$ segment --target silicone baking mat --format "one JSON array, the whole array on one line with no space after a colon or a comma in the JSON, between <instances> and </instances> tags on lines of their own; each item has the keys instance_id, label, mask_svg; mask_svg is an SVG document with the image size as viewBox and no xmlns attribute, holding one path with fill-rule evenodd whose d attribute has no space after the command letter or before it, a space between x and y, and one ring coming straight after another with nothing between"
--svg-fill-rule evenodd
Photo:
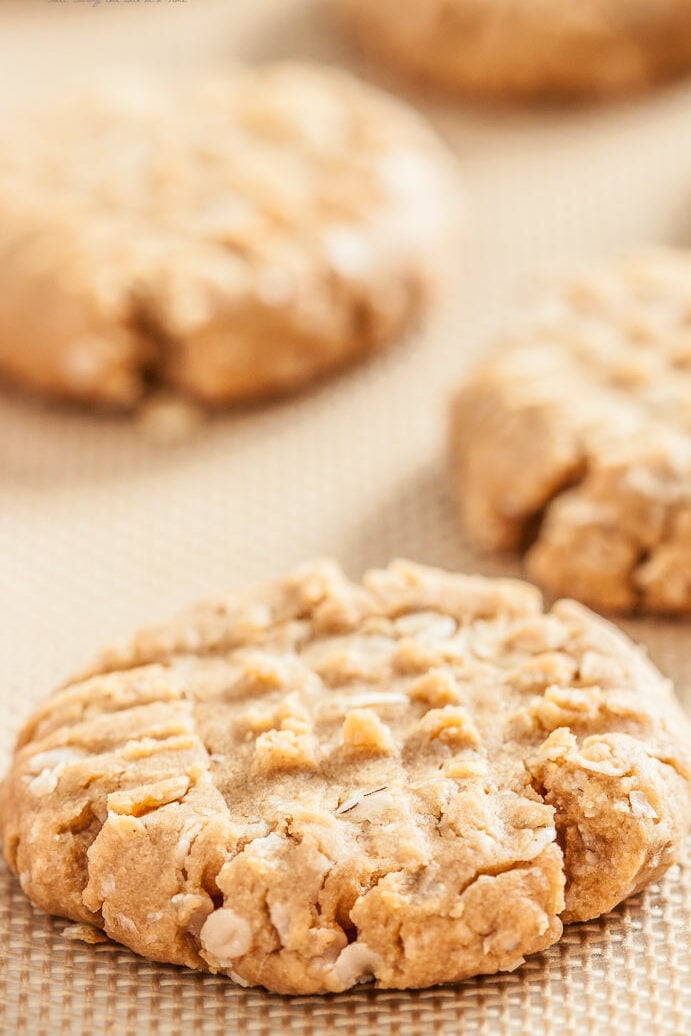
<instances>
[{"instance_id":1,"label":"silicone baking mat","mask_svg":"<svg viewBox=\"0 0 691 1036\"><path fill-rule=\"evenodd\" d=\"M444 414L449 387L507 317L508 305L533 278L651 241L684 242L691 218L691 81L628 102L594 108L482 109L443 102L392 86L429 114L454 149L465 192L464 228L449 269L447 296L422 330L375 361L342 374L292 401L215 416L181 447L153 445L132 421L49 407L0 394L0 687L2 767L17 728L37 700L103 645L196 599L279 573L311 555L335 555L353 576L396 555L459 569L517 573L515 565L473 556L459 535L444 467ZM148 963L116 947L66 941L62 923L34 910L0 864L0 1031L17 1033L206 1034L421 1034L686 1034L691 1031L691 871L688 862L602 921L568 928L562 942L515 973L417 993L358 991L333 997L283 998L236 987L229 981ZM90 81L144 66L176 77L198 69L290 57L333 61L370 76L317 3L300 0L101 0L2 0L0 7L0 111L61 89L68 80ZM688 623L632 622L626 628L642 640L691 708L691 659Z\"/></svg>"}]
</instances>

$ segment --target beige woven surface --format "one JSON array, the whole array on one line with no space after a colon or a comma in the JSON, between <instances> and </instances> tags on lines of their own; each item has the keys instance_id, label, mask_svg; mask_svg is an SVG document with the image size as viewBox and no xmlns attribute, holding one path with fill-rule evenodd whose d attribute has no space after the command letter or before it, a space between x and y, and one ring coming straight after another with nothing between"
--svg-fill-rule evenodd
<instances>
[{"instance_id":1,"label":"beige woven surface","mask_svg":"<svg viewBox=\"0 0 691 1036\"><path fill-rule=\"evenodd\" d=\"M428 110L457 151L467 197L466 228L450 273L450 296L421 333L370 365L346 373L294 401L214 418L191 443L175 449L154 448L130 422L47 408L0 395L0 734L3 757L31 705L102 645L194 599L282 571L314 554L335 554L353 576L398 554L447 566L496 573L516 568L472 556L459 535L443 468L443 414L449 386L506 315L507 304L532 274L615 252L640 242L685 240L691 208L691 83L627 103L599 109L486 112L412 98ZM0 1032L30 1033L263 1033L502 1034L685 1034L691 1031L691 864L600 922L573 927L550 953L533 959L518 973L415 994L359 992L328 998L283 999L236 988L230 982L150 964L109 946L90 947L62 939L62 924L35 911L0 864ZM291 55L356 62L308 0L187 0L183 3L51 3L47 0L3 0L0 16L0 109L71 80L143 63L169 72ZM691 707L691 656L688 624L629 622Z\"/></svg>"}]
</instances>

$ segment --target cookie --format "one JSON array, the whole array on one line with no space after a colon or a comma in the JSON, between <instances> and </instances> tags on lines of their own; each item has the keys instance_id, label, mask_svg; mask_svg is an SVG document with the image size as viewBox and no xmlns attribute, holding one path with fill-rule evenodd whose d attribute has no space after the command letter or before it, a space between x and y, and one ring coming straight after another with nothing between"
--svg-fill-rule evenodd
<instances>
[{"instance_id":1,"label":"cookie","mask_svg":"<svg viewBox=\"0 0 691 1036\"><path fill-rule=\"evenodd\" d=\"M643 252L564 282L523 318L502 342L502 347L468 376L454 400L451 421L452 476L456 485L462 520L472 542L486 550L524 550L527 573L554 595L568 594L603 610L688 614L691 610L691 253L659 249Z\"/></svg>"},{"instance_id":2,"label":"cookie","mask_svg":"<svg viewBox=\"0 0 691 1036\"><path fill-rule=\"evenodd\" d=\"M342 17L372 56L445 90L506 99L545 96L569 97L609 95L630 91L684 71L691 66L691 0L583 0L571 4L563 0L410 0L403 6L395 0L334 0Z\"/></svg>"},{"instance_id":3,"label":"cookie","mask_svg":"<svg viewBox=\"0 0 691 1036\"><path fill-rule=\"evenodd\" d=\"M107 652L93 670L54 694L23 728L1 797L0 820L5 854L28 896L46 910L92 926L148 958L226 974L237 983L293 994L339 991L370 979L383 988L422 987L515 967L559 938L563 922L596 917L662 874L676 857L689 816L688 726L667 682L623 634L578 604L564 600L545 613L537 589L518 581L456 575L400 561L352 585L334 563L318 563L262 590L194 608L169 625L143 632L124 650Z\"/></svg>"},{"instance_id":4,"label":"cookie","mask_svg":"<svg viewBox=\"0 0 691 1036\"><path fill-rule=\"evenodd\" d=\"M238 72L201 84L94 87L89 95L67 98L26 125L5 128L0 176L0 374L5 380L46 395L122 408L131 407L155 385L213 406L289 392L350 361L379 349L417 321L435 281L440 242L448 225L453 180L444 149L420 117L388 97L336 71L294 64Z\"/></svg>"}]
</instances>

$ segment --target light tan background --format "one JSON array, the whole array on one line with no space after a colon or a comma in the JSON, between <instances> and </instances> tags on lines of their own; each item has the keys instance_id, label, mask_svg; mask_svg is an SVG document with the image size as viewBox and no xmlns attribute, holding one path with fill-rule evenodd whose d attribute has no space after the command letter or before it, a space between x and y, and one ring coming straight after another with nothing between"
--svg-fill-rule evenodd
<instances>
[{"instance_id":1,"label":"light tan background","mask_svg":"<svg viewBox=\"0 0 691 1036\"><path fill-rule=\"evenodd\" d=\"M450 297L417 336L365 367L350 371L293 401L213 418L187 446L165 449L151 445L129 420L86 416L0 395L0 689L2 766L17 727L37 700L102 645L199 597L280 572L308 556L331 553L354 575L395 555L488 573L517 569L471 555L457 529L443 465L443 417L449 387L506 315L507 304L533 275L651 241L683 242L691 219L691 84L681 84L632 102L596 109L521 111L472 109L407 93L432 118L455 149L466 191L466 225L450 275ZM691 882L686 867L601 922L571 928L559 947L532 960L518 973L415 994L361 992L329 998L282 999L236 988L230 982L147 964L124 951L64 941L60 924L33 910L0 864L0 1031L28 1033L296 1033L467 1034L662 1033L680 1036L691 1031ZM308 0L199 0L99 3L2 0L0 15L0 110L60 91L64 83L143 65L174 75L245 60L294 56L337 61L368 74L317 4ZM628 623L691 706L689 624Z\"/></svg>"}]
</instances>

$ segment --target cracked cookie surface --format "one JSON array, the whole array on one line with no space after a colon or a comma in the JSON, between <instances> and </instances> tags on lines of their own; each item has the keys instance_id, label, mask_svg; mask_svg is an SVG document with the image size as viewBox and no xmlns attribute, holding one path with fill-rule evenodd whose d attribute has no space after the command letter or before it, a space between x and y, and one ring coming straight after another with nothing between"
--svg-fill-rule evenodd
<instances>
[{"instance_id":1,"label":"cracked cookie surface","mask_svg":"<svg viewBox=\"0 0 691 1036\"><path fill-rule=\"evenodd\" d=\"M463 524L474 543L486 550L519 550L529 544L525 561L528 574L555 595L570 594L599 609L687 614L691 611L691 253L656 249L567 281L506 335L500 349L468 375L455 399L451 419L452 466Z\"/></svg>"},{"instance_id":2,"label":"cracked cookie surface","mask_svg":"<svg viewBox=\"0 0 691 1036\"><path fill-rule=\"evenodd\" d=\"M605 96L630 91L684 71L691 66L691 0L581 0L573 5L561 0L410 0L402 7L398 0L332 0L341 16L375 59L381 59L420 79L447 90L496 98Z\"/></svg>"},{"instance_id":3,"label":"cracked cookie surface","mask_svg":"<svg viewBox=\"0 0 691 1036\"><path fill-rule=\"evenodd\" d=\"M154 386L161 386L210 406L288 392L350 361L377 350L416 321L435 282L441 241L447 235L452 188L446 152L422 119L396 101L336 71L289 64L235 72L210 82L168 85L147 82L96 87L4 131L0 177L0 374L8 382L48 395L119 408L131 407Z\"/></svg>"},{"instance_id":4,"label":"cracked cookie surface","mask_svg":"<svg viewBox=\"0 0 691 1036\"><path fill-rule=\"evenodd\" d=\"M332 563L320 562L248 595L198 606L167 625L140 633L127 649L107 652L92 670L50 696L22 731L0 799L0 821L6 857L28 895L44 909L96 927L145 957L224 973L237 982L285 993L335 992L372 979L383 988L421 987L518 967L525 956L555 943L565 922L596 917L664 872L677 855L689 814L688 727L668 684L635 646L613 627L574 602L562 601L545 614L537 589L521 582L462 576L399 561L353 585Z\"/></svg>"}]
</instances>

